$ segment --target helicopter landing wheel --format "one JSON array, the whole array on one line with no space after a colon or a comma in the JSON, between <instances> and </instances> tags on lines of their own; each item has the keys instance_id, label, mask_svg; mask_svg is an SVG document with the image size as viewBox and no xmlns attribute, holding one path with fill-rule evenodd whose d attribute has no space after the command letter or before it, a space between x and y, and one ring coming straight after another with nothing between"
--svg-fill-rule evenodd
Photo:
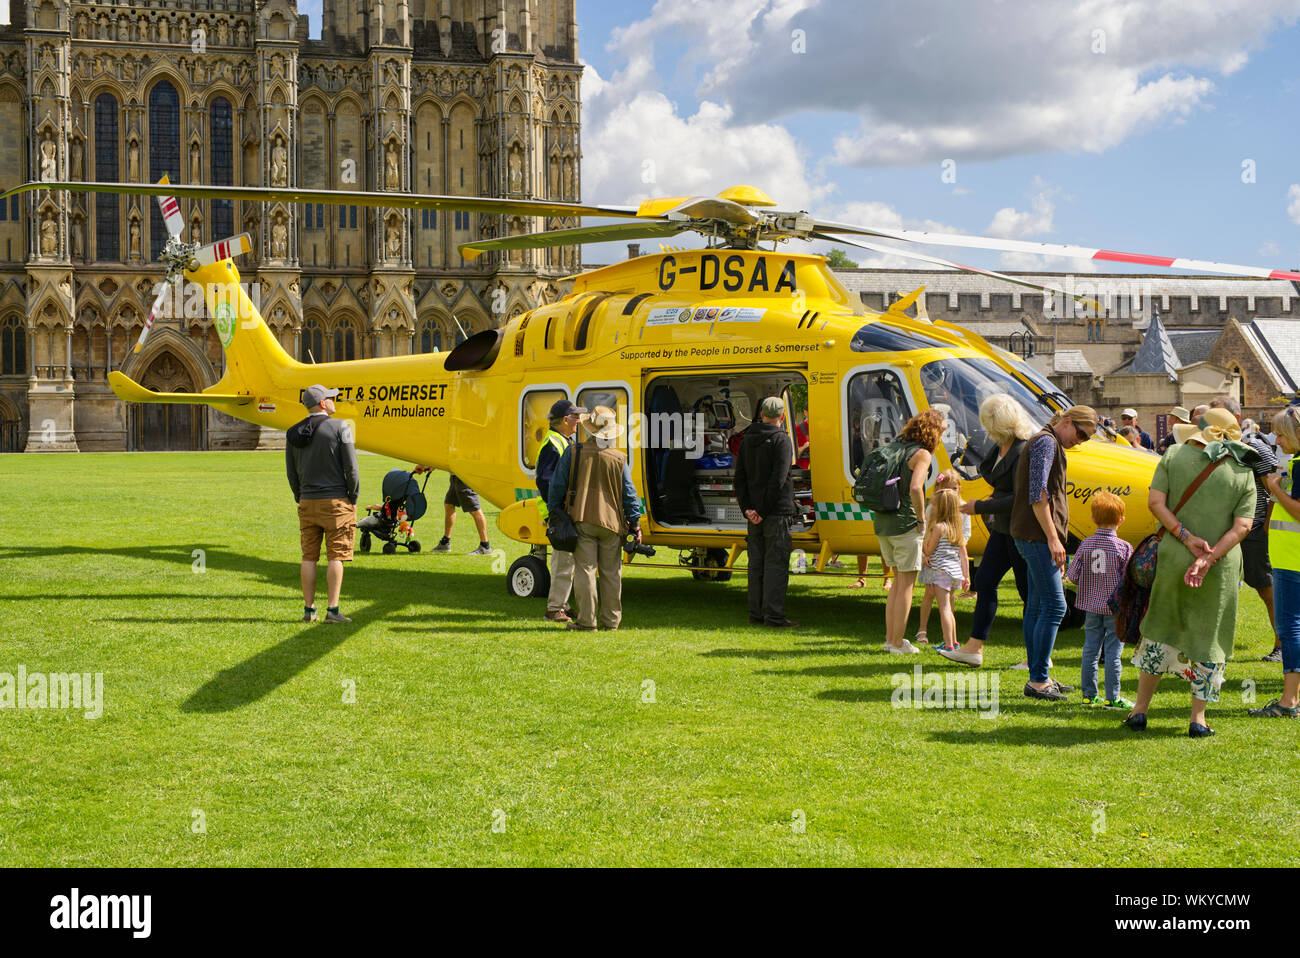
<instances>
[{"instance_id":1,"label":"helicopter landing wheel","mask_svg":"<svg viewBox=\"0 0 1300 958\"><path fill-rule=\"evenodd\" d=\"M727 550L711 548L704 551L703 555L696 554L692 559L692 564L701 567L693 570L692 575L695 580L705 581L726 582L732 578L732 571L724 569L728 556Z\"/></svg>"},{"instance_id":2,"label":"helicopter landing wheel","mask_svg":"<svg viewBox=\"0 0 1300 958\"><path fill-rule=\"evenodd\" d=\"M507 589L511 595L522 598L544 597L548 595L550 586L550 574L545 562L532 555L526 555L514 560L507 574Z\"/></svg>"}]
</instances>

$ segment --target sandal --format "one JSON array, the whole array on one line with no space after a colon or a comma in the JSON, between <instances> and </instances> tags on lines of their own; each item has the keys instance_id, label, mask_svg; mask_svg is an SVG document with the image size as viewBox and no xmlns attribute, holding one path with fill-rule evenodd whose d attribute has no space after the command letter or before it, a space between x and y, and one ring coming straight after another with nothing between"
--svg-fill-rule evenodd
<instances>
[{"instance_id":1,"label":"sandal","mask_svg":"<svg viewBox=\"0 0 1300 958\"><path fill-rule=\"evenodd\" d=\"M1252 717L1265 717L1296 718L1300 717L1300 706L1288 708L1281 706L1279 699L1274 699L1265 706L1261 708L1248 710L1248 714Z\"/></svg>"},{"instance_id":2,"label":"sandal","mask_svg":"<svg viewBox=\"0 0 1300 958\"><path fill-rule=\"evenodd\" d=\"M864 588L867 584L867 577L864 575L859 575L855 581L848 584L847 588Z\"/></svg>"}]
</instances>

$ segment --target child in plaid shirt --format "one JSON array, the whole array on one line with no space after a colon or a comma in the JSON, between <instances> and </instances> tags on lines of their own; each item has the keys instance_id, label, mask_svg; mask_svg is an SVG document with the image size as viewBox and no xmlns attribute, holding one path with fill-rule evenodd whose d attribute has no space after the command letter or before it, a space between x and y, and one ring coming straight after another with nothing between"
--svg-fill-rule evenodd
<instances>
[{"instance_id":1,"label":"child in plaid shirt","mask_svg":"<svg viewBox=\"0 0 1300 958\"><path fill-rule=\"evenodd\" d=\"M1109 608L1109 601L1122 581L1133 547L1118 537L1116 530L1124 522L1125 508L1123 500L1110 492L1095 493L1091 501L1091 515L1098 530L1082 542L1070 562L1067 578L1078 586L1075 606L1086 613L1081 682L1084 703L1115 709L1132 709L1134 704L1120 696L1122 646L1115 633L1114 617ZM1105 699L1099 695L1097 686L1098 658L1105 653Z\"/></svg>"}]
</instances>

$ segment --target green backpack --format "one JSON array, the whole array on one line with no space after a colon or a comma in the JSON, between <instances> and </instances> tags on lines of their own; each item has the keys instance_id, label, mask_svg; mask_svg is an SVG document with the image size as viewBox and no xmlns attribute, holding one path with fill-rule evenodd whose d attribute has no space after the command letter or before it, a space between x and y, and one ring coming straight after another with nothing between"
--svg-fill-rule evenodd
<instances>
[{"instance_id":1,"label":"green backpack","mask_svg":"<svg viewBox=\"0 0 1300 958\"><path fill-rule=\"evenodd\" d=\"M873 513L893 513L898 511L901 505L900 478L906 464L918 447L915 443L896 440L877 447L869 453L860 468L853 489L853 497L856 502Z\"/></svg>"}]
</instances>

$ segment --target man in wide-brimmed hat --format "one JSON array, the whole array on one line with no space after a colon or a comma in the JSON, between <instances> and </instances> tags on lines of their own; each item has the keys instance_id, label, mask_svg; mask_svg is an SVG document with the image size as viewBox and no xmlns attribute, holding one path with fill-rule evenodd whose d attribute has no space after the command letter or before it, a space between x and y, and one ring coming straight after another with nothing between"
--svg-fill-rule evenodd
<instances>
[{"instance_id":1,"label":"man in wide-brimmed hat","mask_svg":"<svg viewBox=\"0 0 1300 958\"><path fill-rule=\"evenodd\" d=\"M1173 428L1178 425L1185 425L1190 423L1190 414L1186 407L1176 406L1170 410L1168 417L1168 429L1164 438L1158 443L1157 450L1162 456L1177 440Z\"/></svg>"},{"instance_id":2,"label":"man in wide-brimmed hat","mask_svg":"<svg viewBox=\"0 0 1300 958\"><path fill-rule=\"evenodd\" d=\"M625 535L630 533L640 543L640 506L625 454L617 444L624 431L613 409L598 405L588 413L580 413L580 422L589 438L583 444L570 446L561 456L549 485L548 510L565 509L572 472L573 498L569 512L578 533L578 543L574 553L575 574L574 581L575 617L566 627L571 630L596 631L599 605L599 628L616 630L621 622L621 549Z\"/></svg>"}]
</instances>

